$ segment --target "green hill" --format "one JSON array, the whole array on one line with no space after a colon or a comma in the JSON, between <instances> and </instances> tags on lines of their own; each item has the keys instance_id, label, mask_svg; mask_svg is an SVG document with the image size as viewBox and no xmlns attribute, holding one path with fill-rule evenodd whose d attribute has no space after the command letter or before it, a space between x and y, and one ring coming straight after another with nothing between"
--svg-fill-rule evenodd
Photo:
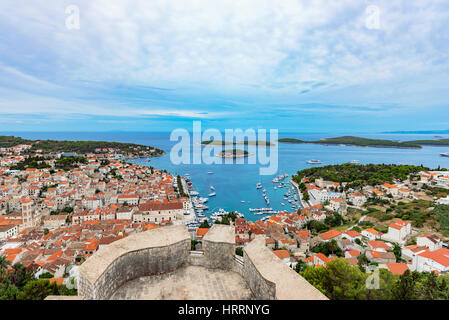
<instances>
[{"instance_id":1,"label":"green hill","mask_svg":"<svg viewBox=\"0 0 449 320\"><path fill-rule=\"evenodd\" d=\"M94 153L97 148L111 148L118 149L123 153L128 153L136 155L146 153L150 153L154 155L159 155L164 153L164 151L153 147L129 143L110 142L102 141L68 141L46 140L30 140L12 136L0 136L0 147L11 147L20 144L25 144L32 145L31 151L42 149L44 153L51 153L74 152L79 154ZM154 148L153 152L149 151Z\"/></svg>"},{"instance_id":2,"label":"green hill","mask_svg":"<svg viewBox=\"0 0 449 320\"><path fill-rule=\"evenodd\" d=\"M433 140L426 140L404 141L400 142L396 141L380 139L373 139L350 136L343 136L341 137L329 138L323 139L316 141L308 141L291 138L283 138L278 140L279 143L306 143L313 144L336 145L341 145L339 144L348 145L366 147L379 147L402 148L412 148L417 149L422 148L423 145L444 146L449 146L449 139Z\"/></svg>"}]
</instances>

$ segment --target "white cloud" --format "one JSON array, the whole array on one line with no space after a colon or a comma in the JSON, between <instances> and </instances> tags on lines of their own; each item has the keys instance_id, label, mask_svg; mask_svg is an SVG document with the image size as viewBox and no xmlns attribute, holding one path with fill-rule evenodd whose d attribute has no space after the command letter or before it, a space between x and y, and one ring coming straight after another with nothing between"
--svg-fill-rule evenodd
<instances>
[{"instance_id":1,"label":"white cloud","mask_svg":"<svg viewBox=\"0 0 449 320\"><path fill-rule=\"evenodd\" d=\"M76 1L80 9L81 30L66 30L65 25L65 7L73 3L66 1L31 4L27 1L3 0L0 5L0 34L14 33L15 37L8 37L0 46L1 69L18 81L3 86L35 93L39 91L38 107L19 95L13 100L14 91L10 91L8 97L15 110L42 111L47 107L58 112L105 112L104 102L93 101L85 106L76 98L87 94L82 82L89 80L105 86L123 84L130 87L139 85L212 91L228 95L278 98L301 102L346 103L360 105L371 103L413 103L418 100L415 92L425 93L434 84L428 75L435 75L436 81L447 78L449 70L447 26L449 19L449 10L445 1L429 0L416 2L379 0L374 2L380 9L381 30L370 30L365 27L365 8L370 2L343 0L339 1L249 0L240 1L222 0L151 1L139 0L118 1L104 0L90 0ZM203 110L166 109L150 105L146 111L128 105L129 114L156 115L173 115L189 117L210 116L202 114ZM408 97L400 96L392 90L388 90L388 86L405 86L403 91ZM445 102L448 97L439 90L433 97L435 103ZM0 112L6 112L7 102L0 103ZM419 84L413 83L412 77L423 79ZM348 96L346 92L355 86L359 87ZM114 108L113 114L128 113ZM319 87L311 87L318 82L326 84Z\"/></svg>"}]
</instances>

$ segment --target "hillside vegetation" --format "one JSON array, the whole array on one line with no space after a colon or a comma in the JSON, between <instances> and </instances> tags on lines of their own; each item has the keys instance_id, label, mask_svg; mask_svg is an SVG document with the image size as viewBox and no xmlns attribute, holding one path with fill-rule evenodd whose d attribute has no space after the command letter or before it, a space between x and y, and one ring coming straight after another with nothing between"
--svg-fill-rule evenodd
<instances>
[{"instance_id":1,"label":"hillside vegetation","mask_svg":"<svg viewBox=\"0 0 449 320\"><path fill-rule=\"evenodd\" d=\"M348 186L354 187L366 185L373 185L381 184L395 180L405 180L409 174L416 173L423 170L429 170L429 168L420 166L385 164L372 164L362 165L346 163L347 164L335 165L331 165L320 167L314 167L298 171L292 178L295 182L300 183L302 178L307 178L313 181L318 178L322 178L326 180L342 183L343 182L348 182Z\"/></svg>"},{"instance_id":2,"label":"hillside vegetation","mask_svg":"<svg viewBox=\"0 0 449 320\"><path fill-rule=\"evenodd\" d=\"M31 151L42 149L44 153L76 152L81 154L88 153L93 153L98 148L110 148L119 149L121 152L138 154L140 150L143 152L151 149L155 149L154 154L163 154L163 150L147 146L130 143L109 142L103 141L68 141L46 140L30 140L12 136L0 136L0 147L10 147L21 144L25 144L32 145Z\"/></svg>"},{"instance_id":3,"label":"hillside vegetation","mask_svg":"<svg viewBox=\"0 0 449 320\"><path fill-rule=\"evenodd\" d=\"M278 140L279 143L303 143L316 144L335 145L339 145L339 144L356 146L369 147L382 147L405 148L422 148L422 145L449 146L449 139L433 140L426 140L404 141L403 142L397 141L388 140L380 139L373 139L350 136L343 136L341 137L329 138L323 139L316 141L308 141L292 138L283 138Z\"/></svg>"}]
</instances>

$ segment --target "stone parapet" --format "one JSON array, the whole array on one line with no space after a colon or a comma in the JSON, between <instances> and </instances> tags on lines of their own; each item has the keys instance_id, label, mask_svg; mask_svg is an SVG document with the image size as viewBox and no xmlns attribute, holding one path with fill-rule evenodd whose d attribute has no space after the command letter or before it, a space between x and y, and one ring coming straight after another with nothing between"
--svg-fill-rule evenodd
<instances>
[{"instance_id":1,"label":"stone parapet","mask_svg":"<svg viewBox=\"0 0 449 320\"><path fill-rule=\"evenodd\" d=\"M154 275L167 274L185 267L193 266L205 268L213 273L221 272L236 273L240 276L256 299L327 300L325 296L273 254L272 250L265 246L265 240L264 236L258 236L245 247L243 258L235 255L235 235L233 226L215 224L209 231L203 239L202 251L191 251L191 240L187 229L181 225L160 228L132 235L102 248L81 265L78 286L79 297L48 297L47 300L80 299L109 299L117 289L127 282L142 277Z\"/></svg>"},{"instance_id":2,"label":"stone parapet","mask_svg":"<svg viewBox=\"0 0 449 320\"><path fill-rule=\"evenodd\" d=\"M215 224L212 227L204 237L202 241L202 248L204 252L207 265L205 266L212 269L219 269L230 270L233 268L235 252L235 235L234 226Z\"/></svg>"},{"instance_id":3,"label":"stone parapet","mask_svg":"<svg viewBox=\"0 0 449 320\"><path fill-rule=\"evenodd\" d=\"M262 236L256 236L244 249L244 258L243 275L256 299L271 300L269 299L290 300L327 300L328 298L273 254L271 250L265 246L265 238Z\"/></svg>"},{"instance_id":4,"label":"stone parapet","mask_svg":"<svg viewBox=\"0 0 449 320\"><path fill-rule=\"evenodd\" d=\"M89 299L107 299L119 286L128 281L142 276L170 272L186 264L188 260L190 245L190 236L184 226L170 226L135 234L113 243L99 250L85 262L80 266L80 274L78 286L78 294Z\"/></svg>"}]
</instances>

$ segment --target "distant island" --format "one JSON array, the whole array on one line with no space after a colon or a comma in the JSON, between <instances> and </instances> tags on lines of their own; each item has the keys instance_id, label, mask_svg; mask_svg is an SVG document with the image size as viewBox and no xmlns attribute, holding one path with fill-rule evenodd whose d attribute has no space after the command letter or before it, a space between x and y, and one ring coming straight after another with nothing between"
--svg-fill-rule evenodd
<instances>
[{"instance_id":1,"label":"distant island","mask_svg":"<svg viewBox=\"0 0 449 320\"><path fill-rule=\"evenodd\" d=\"M68 141L46 140L31 140L13 136L0 136L0 148L11 148L20 145L26 145L30 146L24 154L27 152L31 154L39 151L43 154L66 153L80 154L95 153L106 153L112 151L116 153L120 153L123 157L127 157L131 158L136 157L145 157L156 156L165 154L163 150L153 147L130 143L109 142L103 141Z\"/></svg>"},{"instance_id":2,"label":"distant island","mask_svg":"<svg viewBox=\"0 0 449 320\"><path fill-rule=\"evenodd\" d=\"M224 150L217 155L216 156L224 158L238 158L247 157L251 155L248 151L239 149L234 149L230 150Z\"/></svg>"},{"instance_id":3,"label":"distant island","mask_svg":"<svg viewBox=\"0 0 449 320\"><path fill-rule=\"evenodd\" d=\"M445 129L447 130L427 130L409 131L392 131L380 132L383 134L449 134L449 129Z\"/></svg>"},{"instance_id":4,"label":"distant island","mask_svg":"<svg viewBox=\"0 0 449 320\"><path fill-rule=\"evenodd\" d=\"M449 139L429 140L399 141L386 140L378 139L373 139L350 136L344 136L340 137L321 139L317 141L307 141L298 139L290 138L283 138L278 140L279 143L305 143L312 144L335 145L345 145L365 147L395 148L421 149L423 145L440 146L449 146Z\"/></svg>"},{"instance_id":5,"label":"distant island","mask_svg":"<svg viewBox=\"0 0 449 320\"><path fill-rule=\"evenodd\" d=\"M231 141L217 140L207 140L202 142L201 141L201 145L224 145L222 146L229 145L253 145L257 146L259 145L270 146L274 146L274 144L270 142L264 141L258 141L252 140L235 142Z\"/></svg>"}]
</instances>

